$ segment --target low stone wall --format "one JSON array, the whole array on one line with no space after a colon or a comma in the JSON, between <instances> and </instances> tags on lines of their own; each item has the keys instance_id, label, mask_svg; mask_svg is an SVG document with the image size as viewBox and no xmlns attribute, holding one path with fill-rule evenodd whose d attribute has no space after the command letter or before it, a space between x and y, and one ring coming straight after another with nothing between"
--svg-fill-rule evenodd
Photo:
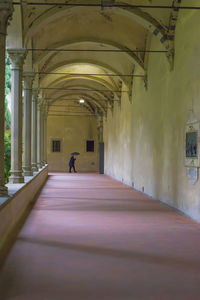
<instances>
[{"instance_id":1,"label":"low stone wall","mask_svg":"<svg viewBox=\"0 0 200 300\"><path fill-rule=\"evenodd\" d=\"M13 238L15 236L26 213L31 206L31 204L35 199L37 195L46 181L48 176L48 166L46 166L32 177L28 178L28 181L20 186L17 191L12 191L11 185L8 185L9 197L5 198L0 198L0 262L3 257ZM10 193L10 188L11 190L11 196Z\"/></svg>"}]
</instances>

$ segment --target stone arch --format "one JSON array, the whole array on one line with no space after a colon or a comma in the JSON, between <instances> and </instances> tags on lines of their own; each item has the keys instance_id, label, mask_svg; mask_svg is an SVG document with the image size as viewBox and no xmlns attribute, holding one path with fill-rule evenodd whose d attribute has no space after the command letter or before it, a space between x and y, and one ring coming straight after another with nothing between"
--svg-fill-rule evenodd
<instances>
[{"instance_id":1,"label":"stone arch","mask_svg":"<svg viewBox=\"0 0 200 300\"><path fill-rule=\"evenodd\" d=\"M122 73L118 72L118 70L113 67L109 65L96 60L90 59L84 59L86 60L80 59L73 59L75 60L68 61L64 61L54 65L46 69L46 73L55 72L60 68L64 66L70 66L75 65L86 64L99 67L106 70L107 72L112 73L115 75L119 75L116 77L118 78L126 84L127 84L127 80L125 79L126 77ZM44 78L49 75L48 74L45 74L41 76ZM144 73L143 75L145 75Z\"/></svg>"},{"instance_id":2,"label":"stone arch","mask_svg":"<svg viewBox=\"0 0 200 300\"><path fill-rule=\"evenodd\" d=\"M105 108L104 105L97 100L94 96L92 97L86 93L82 93L81 95L84 99L85 100L91 104L94 108L97 107L101 110L102 113L106 114L107 112L106 106ZM70 99L72 97L77 97L77 99L76 100L74 99L71 101L78 101L80 98L80 94L78 93L68 93L70 94L60 96L58 98L54 97L56 98L50 102L50 105L57 101L62 100L61 98L65 97Z\"/></svg>"},{"instance_id":3,"label":"stone arch","mask_svg":"<svg viewBox=\"0 0 200 300\"><path fill-rule=\"evenodd\" d=\"M153 32L156 29L160 31L163 36L165 33L165 28L155 19L149 14L145 12L138 8L124 7L116 7L112 6L113 11L114 10L118 10L120 15L120 13L126 13L135 21L147 29ZM29 25L29 29L25 32L26 38L27 40L28 37L33 35L39 30L40 26L44 26L49 22L59 17L60 18L66 14L66 10L73 9L77 9L77 7L72 5L70 6L63 6L61 11L61 7L57 6L56 6L45 12L38 17ZM122 2L117 3L123 5L125 5L128 3ZM89 3L85 0L84 0L83 3ZM78 3L80 1L76 0L74 2Z\"/></svg>"},{"instance_id":4,"label":"stone arch","mask_svg":"<svg viewBox=\"0 0 200 300\"><path fill-rule=\"evenodd\" d=\"M90 43L96 45L94 46L98 46L100 45L104 47L109 47L109 49L113 48L113 50L115 50L124 51L120 54L125 55L135 63L143 70L144 70L144 64L140 58L133 52L131 52L132 50L126 47L125 47L119 43L115 43L111 41L99 39L92 39L88 40L82 39L78 39L80 40L72 40L66 41L68 40L63 41L60 43L51 44L48 49L57 49L58 51L58 52L42 52L42 54L36 59L35 64L39 63L42 59L45 59L45 57L50 56L48 60L48 64L49 64L51 60L51 56L54 57L59 54L59 48L60 49L68 47L78 46L81 44ZM99 49L100 50L103 48Z\"/></svg>"}]
</instances>

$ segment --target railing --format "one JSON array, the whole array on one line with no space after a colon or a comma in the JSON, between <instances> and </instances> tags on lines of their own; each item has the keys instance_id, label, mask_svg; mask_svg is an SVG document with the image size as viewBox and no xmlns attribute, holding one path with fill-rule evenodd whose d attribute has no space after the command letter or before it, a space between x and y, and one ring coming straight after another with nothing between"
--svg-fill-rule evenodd
<instances>
[{"instance_id":1,"label":"railing","mask_svg":"<svg viewBox=\"0 0 200 300\"><path fill-rule=\"evenodd\" d=\"M1 263L9 248L12 242L19 230L32 206L48 177L48 165L47 165L41 169L31 177L25 177L25 183L21 184L8 184L8 190L9 196L5 197L0 197L0 263Z\"/></svg>"}]
</instances>

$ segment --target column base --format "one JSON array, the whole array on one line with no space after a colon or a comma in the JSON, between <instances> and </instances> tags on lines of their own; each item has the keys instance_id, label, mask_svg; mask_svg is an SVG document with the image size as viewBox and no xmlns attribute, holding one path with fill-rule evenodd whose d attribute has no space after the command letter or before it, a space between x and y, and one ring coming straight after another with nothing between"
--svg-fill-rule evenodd
<instances>
[{"instance_id":1,"label":"column base","mask_svg":"<svg viewBox=\"0 0 200 300\"><path fill-rule=\"evenodd\" d=\"M13 184L18 183L24 183L24 176L22 176L22 171L11 171L11 175L9 179L9 183Z\"/></svg>"},{"instance_id":2,"label":"column base","mask_svg":"<svg viewBox=\"0 0 200 300\"><path fill-rule=\"evenodd\" d=\"M43 167L42 162L41 162L37 163L38 170L39 169L41 169Z\"/></svg>"},{"instance_id":3,"label":"column base","mask_svg":"<svg viewBox=\"0 0 200 300\"><path fill-rule=\"evenodd\" d=\"M43 167L46 165L46 161L43 161L41 162Z\"/></svg>"},{"instance_id":4,"label":"column base","mask_svg":"<svg viewBox=\"0 0 200 300\"><path fill-rule=\"evenodd\" d=\"M0 197L3 196L7 196L8 194L8 188L5 186L0 186Z\"/></svg>"},{"instance_id":5,"label":"column base","mask_svg":"<svg viewBox=\"0 0 200 300\"><path fill-rule=\"evenodd\" d=\"M26 176L33 176L33 172L31 166L32 165L25 166L24 164L23 169L23 175Z\"/></svg>"},{"instance_id":6,"label":"column base","mask_svg":"<svg viewBox=\"0 0 200 300\"><path fill-rule=\"evenodd\" d=\"M24 170L23 175L26 176L33 176L33 171L31 170L27 171L29 170Z\"/></svg>"},{"instance_id":7,"label":"column base","mask_svg":"<svg viewBox=\"0 0 200 300\"><path fill-rule=\"evenodd\" d=\"M35 163L33 164L32 165L32 171L34 172L38 172L38 168L36 163Z\"/></svg>"},{"instance_id":8,"label":"column base","mask_svg":"<svg viewBox=\"0 0 200 300\"><path fill-rule=\"evenodd\" d=\"M12 177L12 175L9 179L9 183L14 184L20 183L24 183L24 177L23 176L19 177Z\"/></svg>"}]
</instances>

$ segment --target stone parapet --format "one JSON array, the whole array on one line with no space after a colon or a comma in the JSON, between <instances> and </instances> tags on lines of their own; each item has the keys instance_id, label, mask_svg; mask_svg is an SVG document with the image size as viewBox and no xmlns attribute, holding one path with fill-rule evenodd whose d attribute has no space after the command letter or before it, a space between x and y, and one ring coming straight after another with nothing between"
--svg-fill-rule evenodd
<instances>
[{"instance_id":1,"label":"stone parapet","mask_svg":"<svg viewBox=\"0 0 200 300\"><path fill-rule=\"evenodd\" d=\"M46 165L40 172L34 173L34 177L27 177L25 183L21 184L7 184L9 196L0 198L0 254L0 258L3 258L7 252L9 247L11 244L19 229L21 224L31 207L31 204L33 204L38 194L46 181L48 177L48 166Z\"/></svg>"}]
</instances>

